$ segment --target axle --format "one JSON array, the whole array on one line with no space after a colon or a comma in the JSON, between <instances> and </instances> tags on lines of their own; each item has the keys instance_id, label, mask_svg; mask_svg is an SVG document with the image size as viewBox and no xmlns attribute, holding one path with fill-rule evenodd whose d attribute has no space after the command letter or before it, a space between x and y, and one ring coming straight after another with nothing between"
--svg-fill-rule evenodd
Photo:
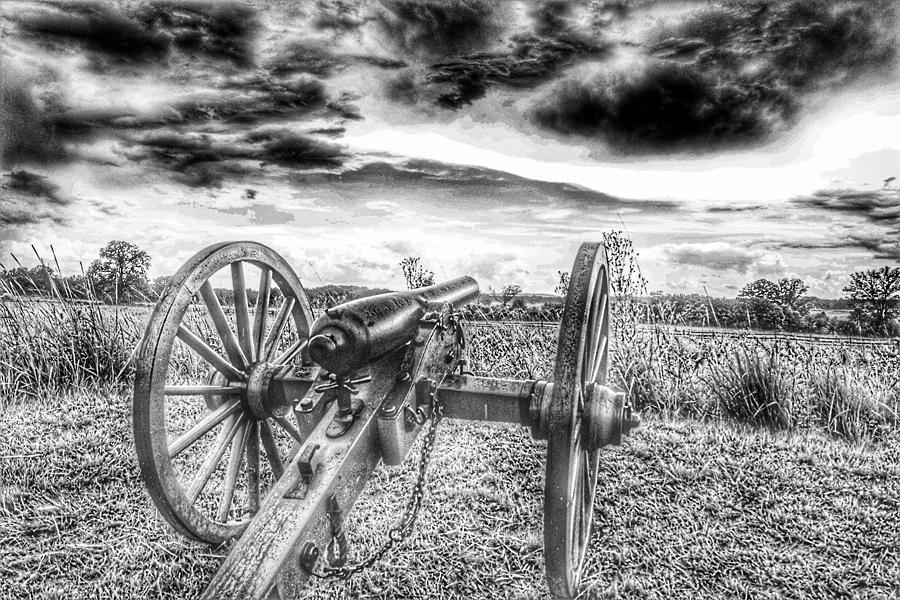
<instances>
[{"instance_id":1,"label":"axle","mask_svg":"<svg viewBox=\"0 0 900 600\"><path fill-rule=\"evenodd\" d=\"M547 412L555 384L546 381L498 379L465 375L454 375L447 378L436 390L443 406L444 418L480 421L514 423L530 428L535 439L546 439ZM601 384L587 384L582 419L586 425L584 429L589 448L598 448L609 445L619 445L623 436L639 426L641 418L624 402L625 395Z\"/></svg>"}]
</instances>

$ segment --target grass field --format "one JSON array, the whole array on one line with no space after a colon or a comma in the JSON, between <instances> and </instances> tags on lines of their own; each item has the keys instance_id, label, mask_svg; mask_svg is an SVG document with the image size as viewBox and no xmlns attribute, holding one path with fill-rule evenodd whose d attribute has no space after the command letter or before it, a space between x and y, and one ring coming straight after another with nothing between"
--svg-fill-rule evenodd
<instances>
[{"instance_id":1,"label":"grass field","mask_svg":"<svg viewBox=\"0 0 900 600\"><path fill-rule=\"evenodd\" d=\"M596 512L596 527L586 568L590 598L895 598L900 590L900 436L893 435L877 443L851 445L815 431L777 433L725 423L652 419L620 448L606 451ZM186 542L160 521L142 485L131 445L128 397L114 394L85 394L38 401L8 409L0 423L3 488L0 509L0 598L192 598L202 590L227 549ZM544 446L519 428L446 422L440 427L427 502L414 537L371 570L348 583L316 583L310 589L308 598L402 597L545 598L541 538L541 510ZM354 553L372 551L396 519L415 471L414 459L401 467L378 470L347 523Z\"/></svg>"},{"instance_id":2,"label":"grass field","mask_svg":"<svg viewBox=\"0 0 900 600\"><path fill-rule=\"evenodd\" d=\"M647 413L646 423L621 447L606 450L586 576L588 598L900 598L900 430L897 426L897 352L893 348L760 344L748 338L686 339L651 331L617 340L613 377ZM131 432L128 356L140 333L142 314L105 312L103 317L86 313L42 313L36 329L0 340L0 374L7 393L0 418L0 598L192 598L201 591L228 550L185 541L159 520L137 471ZM414 536L369 571L346 583L315 582L309 589L309 598L544 598L541 525L545 446L523 429L447 421L439 429L426 503ZM471 329L471 365L478 374L527 378L550 377L555 350L555 330L503 325ZM401 468L379 468L347 522L354 555L366 555L377 546L400 515L416 471L415 451ZM61 329L73 319L87 334L74 335Z\"/></svg>"}]
</instances>

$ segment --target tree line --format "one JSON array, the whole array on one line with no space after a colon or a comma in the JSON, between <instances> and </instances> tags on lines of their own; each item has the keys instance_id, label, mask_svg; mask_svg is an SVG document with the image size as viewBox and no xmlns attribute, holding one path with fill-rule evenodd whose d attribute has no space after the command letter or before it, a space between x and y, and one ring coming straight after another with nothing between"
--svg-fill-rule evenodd
<instances>
[{"instance_id":1,"label":"tree line","mask_svg":"<svg viewBox=\"0 0 900 600\"><path fill-rule=\"evenodd\" d=\"M900 302L900 267L885 267L854 272L843 290L850 311L847 319L829 317L822 309L822 301L805 296L809 287L799 278L758 279L745 285L735 299L713 298L707 295L646 293L647 282L641 273L633 245L623 232L607 232L604 236L609 262L610 285L619 305L627 300L628 310L641 310L640 320L684 325L870 335L899 336L898 309ZM29 268L20 265L9 270L0 265L0 291L11 294L44 296L118 304L155 301L170 282L171 276L157 277L151 281L147 275L151 259L148 253L129 242L115 240L107 243L85 271L78 275L62 276L45 263ZM529 305L520 297L522 287L511 283L486 296L476 312L479 318L520 318L524 320L551 320L557 318L561 311L560 302L547 302L540 306ZM326 286L307 290L313 308L322 308L381 291L357 286ZM434 273L423 265L418 257L406 257L398 264L410 290L434 283ZM559 271L559 282L554 293L564 297L568 286L568 273ZM234 304L233 291L227 288L214 290L223 304ZM255 304L257 291L247 288L248 300ZM273 298L277 301L280 291L273 287Z\"/></svg>"}]
</instances>

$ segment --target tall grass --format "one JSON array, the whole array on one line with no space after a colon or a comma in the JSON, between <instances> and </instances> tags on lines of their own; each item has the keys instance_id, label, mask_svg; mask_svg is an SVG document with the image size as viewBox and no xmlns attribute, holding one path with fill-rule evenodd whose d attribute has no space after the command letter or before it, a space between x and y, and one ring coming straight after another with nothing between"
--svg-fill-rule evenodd
<instances>
[{"instance_id":1,"label":"tall grass","mask_svg":"<svg viewBox=\"0 0 900 600\"><path fill-rule=\"evenodd\" d=\"M821 369L812 374L810 381L811 389L819 401L816 405L816 416L821 426L834 435L853 441L877 436L900 419L898 403L895 396L896 391L879 386L873 389L872 381L860 377L853 372Z\"/></svg>"},{"instance_id":2,"label":"tall grass","mask_svg":"<svg viewBox=\"0 0 900 600\"><path fill-rule=\"evenodd\" d=\"M704 338L677 335L670 327L632 327L625 316L619 319L611 347L610 382L626 392L631 403L639 410L708 419L727 419L774 428L820 427L839 437L855 441L876 437L897 424L900 402L900 344L861 346L827 345L786 340L761 342L750 335L723 334ZM61 299L34 299L4 288L5 299L0 302L0 405L73 390L129 388L133 382L133 356L149 314L149 307L134 306L116 307ZM533 326L499 322L468 324L469 370L476 374L525 379L548 379L552 377L558 328L554 325ZM193 381L209 368L189 350L175 346L173 372ZM216 346L217 342L201 306L188 312L189 327Z\"/></svg>"},{"instance_id":3,"label":"tall grass","mask_svg":"<svg viewBox=\"0 0 900 600\"><path fill-rule=\"evenodd\" d=\"M707 338L683 336L666 326L636 330L628 339L617 339L613 347L612 382L628 393L629 400L638 410L711 419L725 419L778 429L792 429L818 426L839 437L854 441L878 437L897 422L900 409L900 340L890 345L821 344L814 340L803 342L795 339L761 341L748 334L738 335L725 333Z\"/></svg>"},{"instance_id":4,"label":"tall grass","mask_svg":"<svg viewBox=\"0 0 900 600\"><path fill-rule=\"evenodd\" d=\"M717 399L720 412L738 421L782 429L789 429L794 425L796 395L794 373L785 367L776 347L773 351L749 351L743 348L733 351L729 359L715 363L710 371L711 379L709 389Z\"/></svg>"},{"instance_id":5,"label":"tall grass","mask_svg":"<svg viewBox=\"0 0 900 600\"><path fill-rule=\"evenodd\" d=\"M71 390L128 386L133 376L132 356L141 335L146 314L130 308L110 307L94 302L82 302L60 298L35 298L24 296L0 282L0 395L0 405Z\"/></svg>"}]
</instances>

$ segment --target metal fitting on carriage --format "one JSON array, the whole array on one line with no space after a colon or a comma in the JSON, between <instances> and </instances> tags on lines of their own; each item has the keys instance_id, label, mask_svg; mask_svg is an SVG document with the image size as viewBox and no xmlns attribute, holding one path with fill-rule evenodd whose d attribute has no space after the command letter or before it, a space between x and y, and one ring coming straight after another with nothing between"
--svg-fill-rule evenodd
<instances>
[{"instance_id":1,"label":"metal fitting on carriage","mask_svg":"<svg viewBox=\"0 0 900 600\"><path fill-rule=\"evenodd\" d=\"M309 574L312 574L320 554L318 547L313 542L306 542L298 553L298 566L304 571Z\"/></svg>"},{"instance_id":2,"label":"metal fitting on carriage","mask_svg":"<svg viewBox=\"0 0 900 600\"><path fill-rule=\"evenodd\" d=\"M312 463L313 457L320 446L319 444L312 444L306 446L302 452L297 464L299 472L299 478L295 487L287 492L284 497L294 499L301 500L305 498L312 478L315 470Z\"/></svg>"}]
</instances>

